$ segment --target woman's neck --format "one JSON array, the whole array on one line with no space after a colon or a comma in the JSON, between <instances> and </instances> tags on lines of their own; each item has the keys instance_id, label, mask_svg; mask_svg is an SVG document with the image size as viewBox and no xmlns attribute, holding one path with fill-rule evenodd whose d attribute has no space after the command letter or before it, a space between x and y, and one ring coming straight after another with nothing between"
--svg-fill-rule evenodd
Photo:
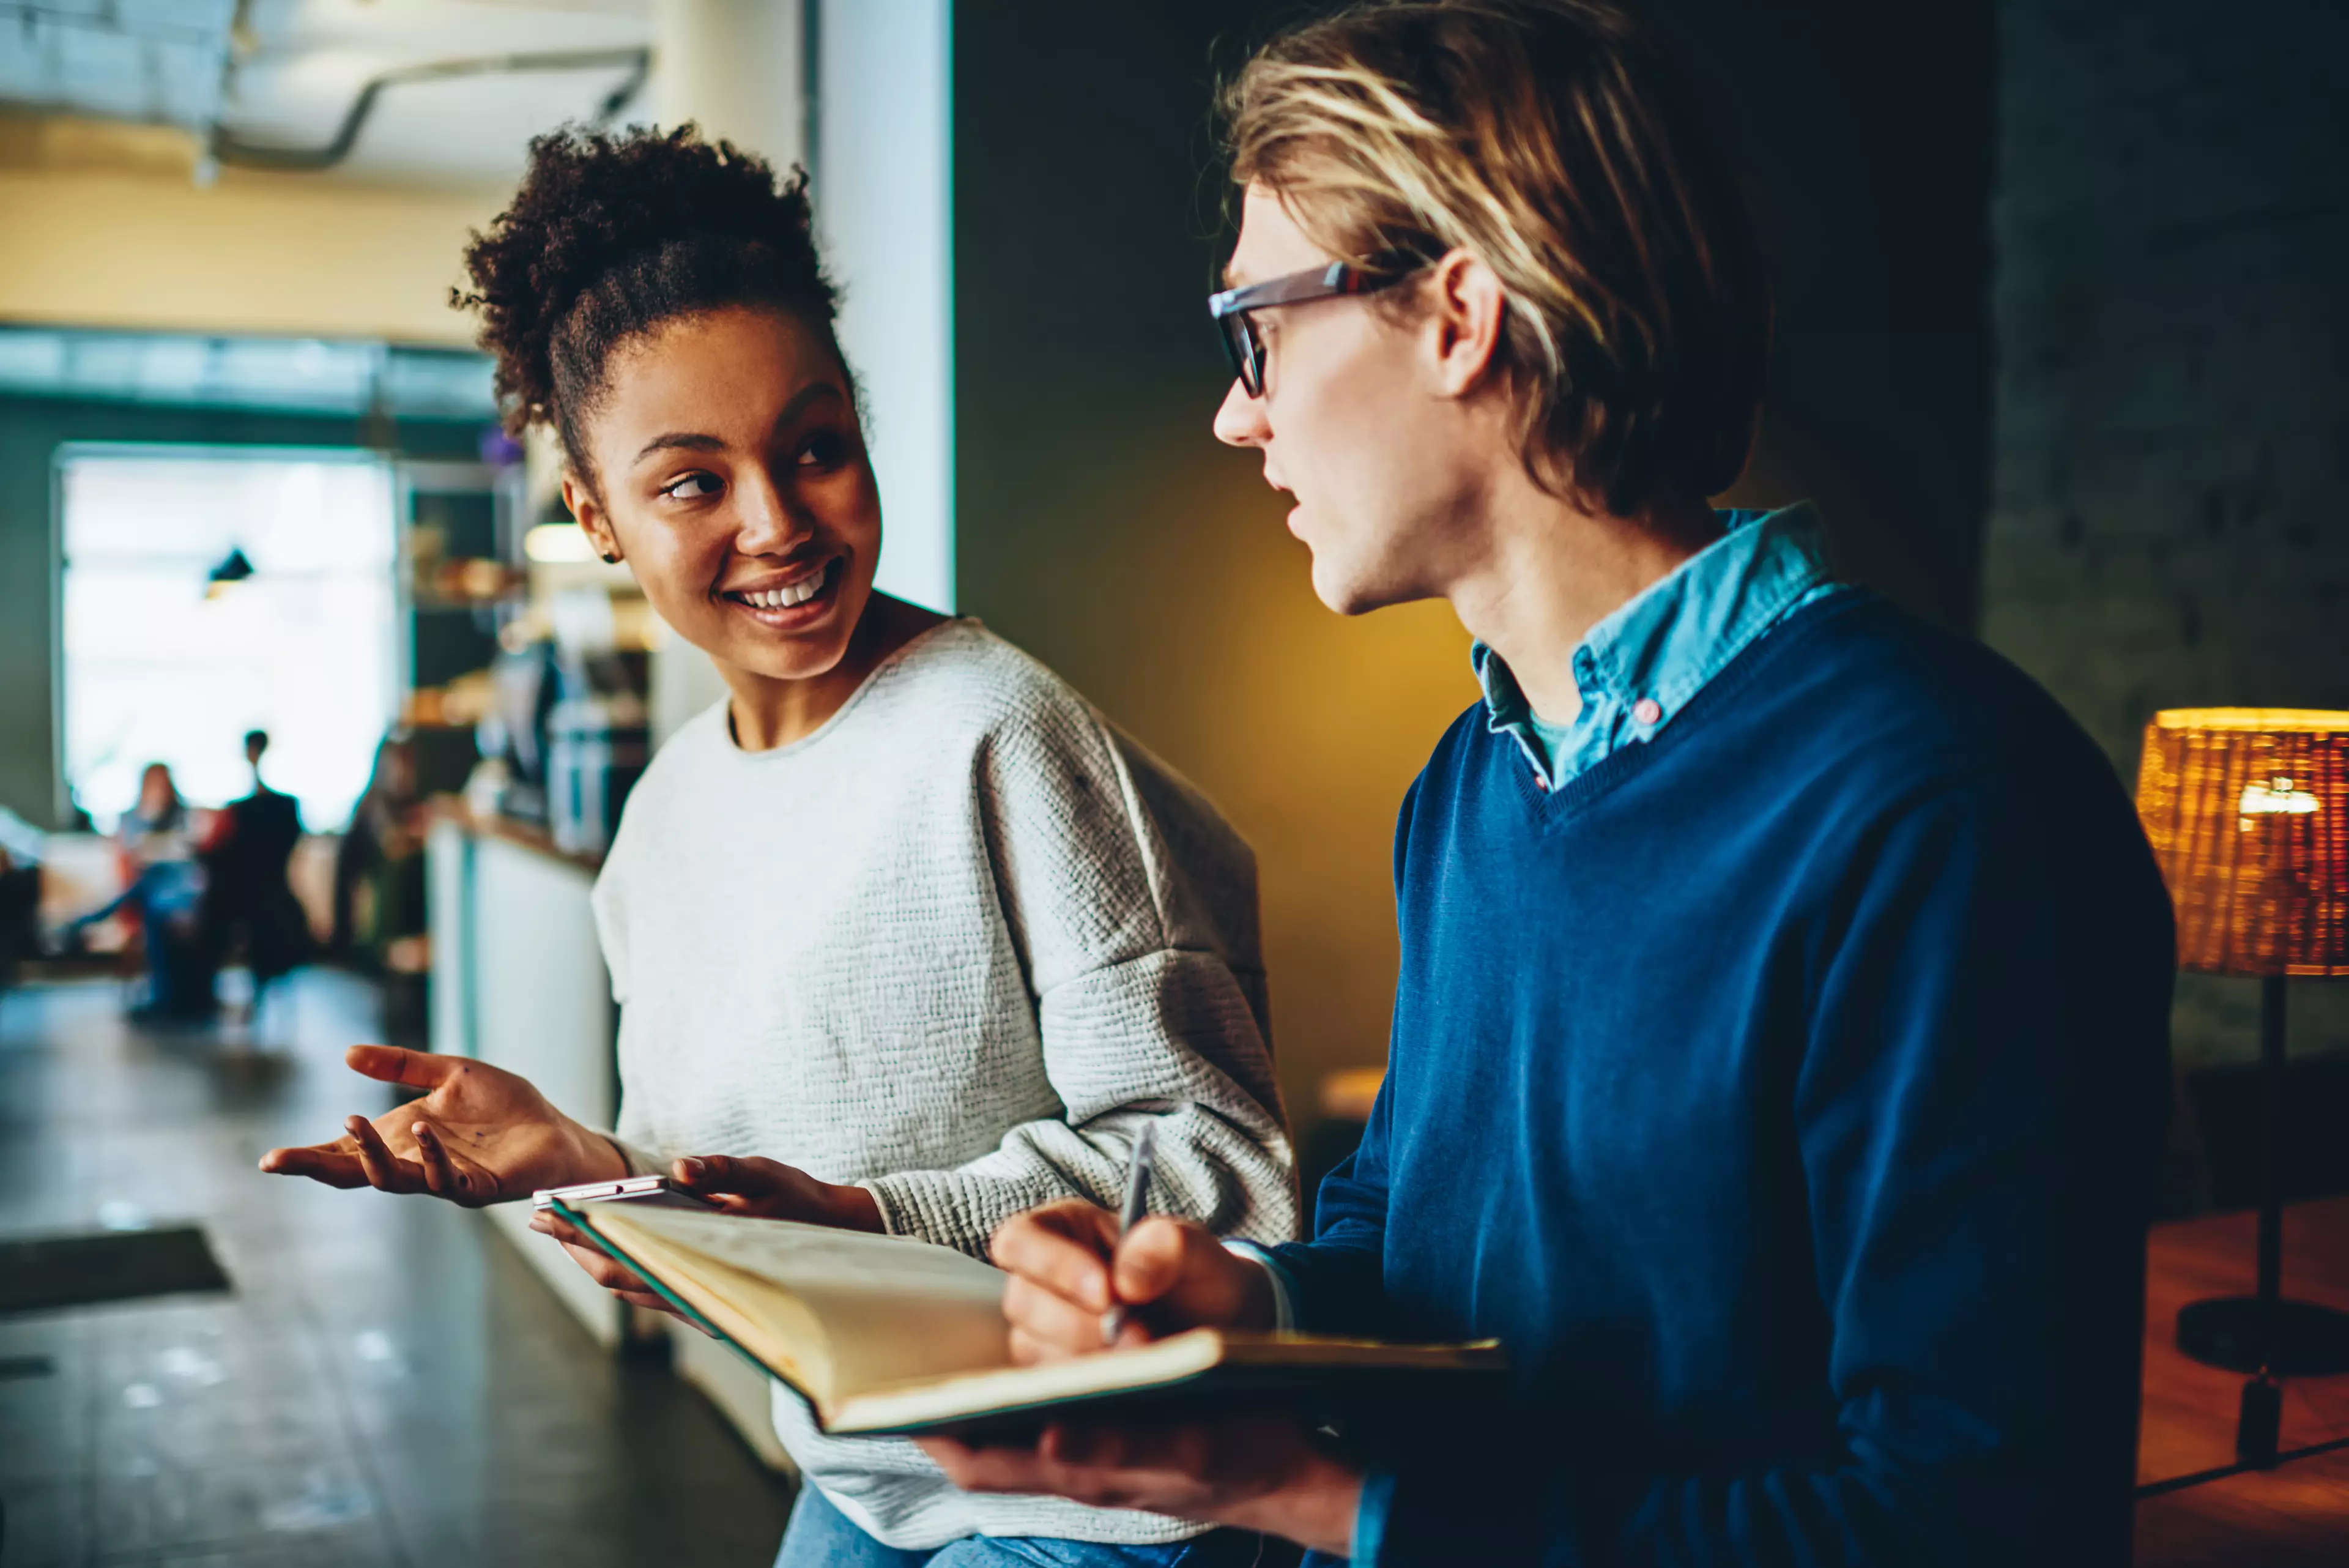
<instances>
[{"instance_id":1,"label":"woman's neck","mask_svg":"<svg viewBox=\"0 0 2349 1568\"><path fill-rule=\"evenodd\" d=\"M870 598L840 662L823 674L798 679L779 679L721 664L719 669L731 693L728 711L735 744L744 752L764 752L792 743L812 733L837 713L880 663L919 634L947 618L877 592Z\"/></svg>"}]
</instances>

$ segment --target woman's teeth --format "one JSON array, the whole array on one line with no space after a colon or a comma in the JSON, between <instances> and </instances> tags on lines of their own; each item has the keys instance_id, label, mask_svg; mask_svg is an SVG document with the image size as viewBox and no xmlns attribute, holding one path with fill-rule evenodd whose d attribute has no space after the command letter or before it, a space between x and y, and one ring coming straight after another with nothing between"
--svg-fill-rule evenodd
<instances>
[{"instance_id":1,"label":"woman's teeth","mask_svg":"<svg viewBox=\"0 0 2349 1568\"><path fill-rule=\"evenodd\" d=\"M800 582L770 590L740 594L735 597L752 607L775 608L792 607L812 598L822 591L827 574L820 572Z\"/></svg>"}]
</instances>

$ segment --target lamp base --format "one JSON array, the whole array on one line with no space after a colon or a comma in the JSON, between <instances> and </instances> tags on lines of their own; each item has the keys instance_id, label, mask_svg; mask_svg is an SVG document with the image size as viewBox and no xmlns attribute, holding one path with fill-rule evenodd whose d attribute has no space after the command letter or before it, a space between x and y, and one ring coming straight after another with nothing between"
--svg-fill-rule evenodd
<instances>
[{"instance_id":1,"label":"lamp base","mask_svg":"<svg viewBox=\"0 0 2349 1568\"><path fill-rule=\"evenodd\" d=\"M2282 1386L2271 1376L2261 1374L2247 1381L2240 1394L2236 1449L2239 1461L2255 1468L2267 1468L2276 1464L2279 1455Z\"/></svg>"},{"instance_id":2,"label":"lamp base","mask_svg":"<svg viewBox=\"0 0 2349 1568\"><path fill-rule=\"evenodd\" d=\"M2265 1369L2278 1376L2349 1374L2349 1314L2316 1304L2286 1299L2264 1304L2258 1297L2212 1298L2189 1303L2178 1313L2177 1343L2185 1355L2203 1364L2248 1374Z\"/></svg>"}]
</instances>

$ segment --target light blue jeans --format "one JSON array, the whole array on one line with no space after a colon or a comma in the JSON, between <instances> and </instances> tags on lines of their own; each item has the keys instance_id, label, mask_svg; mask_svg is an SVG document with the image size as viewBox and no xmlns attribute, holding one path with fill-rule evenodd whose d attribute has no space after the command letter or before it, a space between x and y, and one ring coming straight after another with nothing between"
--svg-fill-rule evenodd
<instances>
[{"instance_id":1,"label":"light blue jeans","mask_svg":"<svg viewBox=\"0 0 2349 1568\"><path fill-rule=\"evenodd\" d=\"M1118 1545L1037 1537L967 1537L931 1550L904 1550L883 1545L844 1515L813 1486L803 1486L793 1508L775 1568L1287 1568L1297 1562L1297 1550L1287 1543L1233 1530L1219 1530L1186 1541L1157 1545Z\"/></svg>"}]
</instances>

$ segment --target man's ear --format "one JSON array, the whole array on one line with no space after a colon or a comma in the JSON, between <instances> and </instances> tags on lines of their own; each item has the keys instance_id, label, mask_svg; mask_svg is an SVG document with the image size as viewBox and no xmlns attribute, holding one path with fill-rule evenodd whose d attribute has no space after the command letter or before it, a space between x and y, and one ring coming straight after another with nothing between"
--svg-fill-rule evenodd
<instances>
[{"instance_id":1,"label":"man's ear","mask_svg":"<svg viewBox=\"0 0 2349 1568\"><path fill-rule=\"evenodd\" d=\"M566 469L562 479L562 499L598 555L607 563L617 563L622 557L618 543L609 525L609 521L591 490L572 472Z\"/></svg>"},{"instance_id":2,"label":"man's ear","mask_svg":"<svg viewBox=\"0 0 2349 1568\"><path fill-rule=\"evenodd\" d=\"M1443 396L1464 397L1482 385L1494 368L1506 309L1506 291L1490 265L1465 250L1454 249L1434 265L1420 286L1428 311L1429 343L1435 356L1437 385Z\"/></svg>"}]
</instances>

